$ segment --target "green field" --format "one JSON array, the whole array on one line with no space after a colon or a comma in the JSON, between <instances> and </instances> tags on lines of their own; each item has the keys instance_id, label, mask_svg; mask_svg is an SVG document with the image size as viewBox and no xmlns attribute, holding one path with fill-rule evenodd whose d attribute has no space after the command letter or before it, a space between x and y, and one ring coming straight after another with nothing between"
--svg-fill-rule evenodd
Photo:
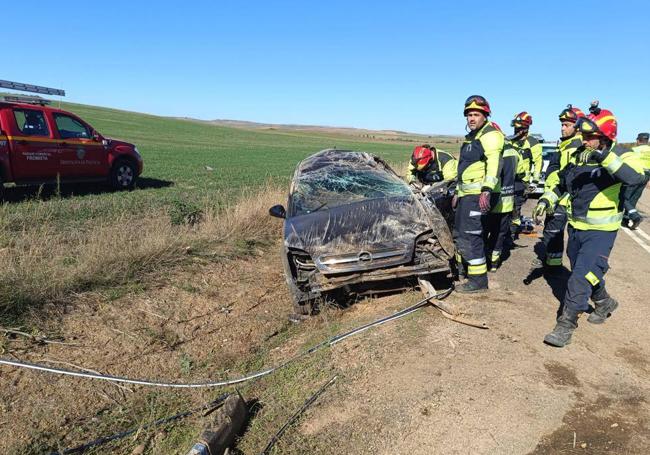
<instances>
[{"instance_id":1,"label":"green field","mask_svg":"<svg viewBox=\"0 0 650 455\"><path fill-rule=\"evenodd\" d=\"M169 118L76 104L61 103L61 107L82 117L105 136L128 141L137 145L144 159L144 173L136 191L125 193L100 192L87 185L65 186L62 190L63 198L58 199L48 215L50 221L56 220L77 225L87 219L113 219L117 212L137 213L157 207L167 206L175 201L210 201L216 206L237 197L243 187L257 187L269 181L285 186L295 166L302 158L323 149L332 147L368 151L379 155L391 162L402 162L407 160L413 145L408 143L372 141L362 137L273 130L265 131L223 127L202 122ZM25 192L19 189L8 191L6 199L16 202L2 212L3 217L15 220L14 215L38 223L29 207L19 202L35 197L35 190Z\"/></svg>"},{"instance_id":2,"label":"green field","mask_svg":"<svg viewBox=\"0 0 650 455\"><path fill-rule=\"evenodd\" d=\"M144 171L135 191L111 193L104 185L90 184L40 188L6 188L0 210L0 263L5 272L0 279L0 317L7 322L23 319L22 314L49 302L64 299L67 294L138 282L143 272L156 269L158 262L171 246L160 235L176 242L185 241L194 247L212 243L206 233L200 240L190 232L176 232L173 227L162 229L163 224L179 225L194 217L209 214L216 220L222 211L263 187L286 189L295 165L306 156L326 148L362 150L377 154L390 162L404 165L413 146L413 136L404 135L380 140L368 138L367 134L315 132L277 129L262 130L218 126L206 122L169 118L76 104L63 103L60 107L78 114L104 135L136 144L144 158ZM147 238L158 250L144 250L138 258L131 253L141 248ZM458 144L445 142L444 147L453 150ZM153 233L152 226L161 227L161 232Z\"/></svg>"}]
</instances>

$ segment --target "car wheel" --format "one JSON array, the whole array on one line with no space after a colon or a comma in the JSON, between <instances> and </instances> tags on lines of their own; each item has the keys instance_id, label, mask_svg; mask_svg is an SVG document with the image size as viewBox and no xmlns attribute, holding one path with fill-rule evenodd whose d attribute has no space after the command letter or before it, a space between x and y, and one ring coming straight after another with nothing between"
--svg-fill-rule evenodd
<instances>
[{"instance_id":1,"label":"car wheel","mask_svg":"<svg viewBox=\"0 0 650 455\"><path fill-rule=\"evenodd\" d=\"M137 173L135 165L131 161L122 159L116 162L112 168L110 178L111 188L118 190L129 190L134 188L137 177Z\"/></svg>"}]
</instances>

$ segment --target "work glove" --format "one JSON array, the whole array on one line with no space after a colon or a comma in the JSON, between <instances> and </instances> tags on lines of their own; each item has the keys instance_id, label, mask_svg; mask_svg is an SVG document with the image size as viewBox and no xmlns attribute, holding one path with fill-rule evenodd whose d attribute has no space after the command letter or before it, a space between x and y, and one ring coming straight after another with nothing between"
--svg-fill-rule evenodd
<instances>
[{"instance_id":1,"label":"work glove","mask_svg":"<svg viewBox=\"0 0 650 455\"><path fill-rule=\"evenodd\" d=\"M482 191L479 197L479 205L481 212L485 213L489 212L491 206L490 201L490 195L491 195L490 191Z\"/></svg>"},{"instance_id":2,"label":"work glove","mask_svg":"<svg viewBox=\"0 0 650 455\"><path fill-rule=\"evenodd\" d=\"M530 182L527 189L527 194L534 193L537 188L538 184L538 182L534 180Z\"/></svg>"},{"instance_id":3,"label":"work glove","mask_svg":"<svg viewBox=\"0 0 650 455\"><path fill-rule=\"evenodd\" d=\"M426 185L421 188L421 192L425 194L429 192L434 187L431 185Z\"/></svg>"},{"instance_id":4,"label":"work glove","mask_svg":"<svg viewBox=\"0 0 650 455\"><path fill-rule=\"evenodd\" d=\"M590 149L586 149L580 153L578 157L578 162L585 164L591 161L598 163L602 163L603 159L604 159L606 154L598 150Z\"/></svg>"},{"instance_id":5,"label":"work glove","mask_svg":"<svg viewBox=\"0 0 650 455\"><path fill-rule=\"evenodd\" d=\"M540 225L542 222L542 218L545 214L547 211L548 207L548 203L547 201L542 199L538 203L534 209L532 214L536 225Z\"/></svg>"},{"instance_id":6,"label":"work glove","mask_svg":"<svg viewBox=\"0 0 650 455\"><path fill-rule=\"evenodd\" d=\"M413 191L420 191L422 187L422 186L419 182L414 180L415 181L410 182L409 185Z\"/></svg>"}]
</instances>

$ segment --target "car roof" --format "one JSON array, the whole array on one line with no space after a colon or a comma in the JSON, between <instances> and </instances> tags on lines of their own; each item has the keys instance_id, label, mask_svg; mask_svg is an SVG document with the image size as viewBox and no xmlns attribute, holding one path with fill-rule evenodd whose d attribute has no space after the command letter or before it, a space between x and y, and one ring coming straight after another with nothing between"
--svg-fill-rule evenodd
<instances>
[{"instance_id":1,"label":"car roof","mask_svg":"<svg viewBox=\"0 0 650 455\"><path fill-rule=\"evenodd\" d=\"M70 114L74 115L73 113L64 110L38 104L21 103L2 101L0 101L0 108L9 107L13 108L22 109L40 110L47 111L53 113L60 113L70 115Z\"/></svg>"},{"instance_id":2,"label":"car roof","mask_svg":"<svg viewBox=\"0 0 650 455\"><path fill-rule=\"evenodd\" d=\"M306 158L300 162L297 168L299 174L313 172L328 166L337 165L343 166L349 165L372 168L370 167L376 167L378 163L384 164L382 160L377 157L366 152L348 150L330 149L325 149Z\"/></svg>"}]
</instances>

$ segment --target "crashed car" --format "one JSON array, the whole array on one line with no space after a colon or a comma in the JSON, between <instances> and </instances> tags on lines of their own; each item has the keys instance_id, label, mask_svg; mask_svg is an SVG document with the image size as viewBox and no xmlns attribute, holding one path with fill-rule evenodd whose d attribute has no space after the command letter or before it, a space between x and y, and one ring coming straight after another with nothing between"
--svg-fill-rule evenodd
<instances>
[{"instance_id":1,"label":"crashed car","mask_svg":"<svg viewBox=\"0 0 650 455\"><path fill-rule=\"evenodd\" d=\"M335 291L343 291L346 296L376 293L390 289L405 289L404 280L440 273L447 275L450 270L450 261L454 254L454 246L447 223L434 204L426 203L424 196L413 192L405 182L380 158L364 152L327 149L310 156L298 164L290 186L287 208L277 205L268 210L272 216L284 219L284 237L282 255L286 279L296 312L302 314L310 314L319 300Z\"/></svg>"}]
</instances>

